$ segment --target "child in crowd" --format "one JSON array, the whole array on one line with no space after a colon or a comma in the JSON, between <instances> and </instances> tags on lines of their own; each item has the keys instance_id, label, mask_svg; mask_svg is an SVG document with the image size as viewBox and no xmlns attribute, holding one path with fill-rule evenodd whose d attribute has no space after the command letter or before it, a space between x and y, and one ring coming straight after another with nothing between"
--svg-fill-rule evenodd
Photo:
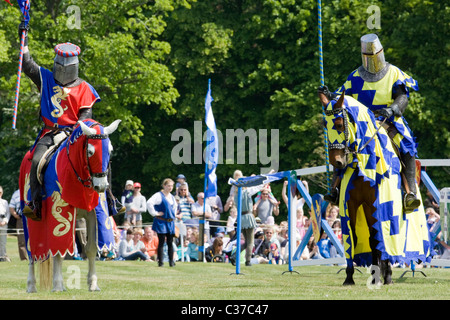
<instances>
[{"instance_id":1,"label":"child in crowd","mask_svg":"<svg viewBox=\"0 0 450 320\"><path fill-rule=\"evenodd\" d=\"M234 236L235 232L235 226L237 215L237 208L234 206L230 208L229 215L227 222L226 231L230 238L231 238Z\"/></svg>"},{"instance_id":2,"label":"child in crowd","mask_svg":"<svg viewBox=\"0 0 450 320\"><path fill-rule=\"evenodd\" d=\"M279 249L277 243L274 242L270 244L270 251L269 256L270 264L277 264L281 265L283 263L280 254Z\"/></svg>"},{"instance_id":3,"label":"child in crowd","mask_svg":"<svg viewBox=\"0 0 450 320\"><path fill-rule=\"evenodd\" d=\"M180 244L177 248L177 254L178 260L176 261L182 261L183 256L184 256L184 260L185 262L189 262L190 260L190 258L188 254L189 239L185 238L183 241L183 247L181 246L181 242Z\"/></svg>"},{"instance_id":4,"label":"child in crowd","mask_svg":"<svg viewBox=\"0 0 450 320\"><path fill-rule=\"evenodd\" d=\"M188 247L187 251L187 255L189 256L190 261L198 261L198 236L199 238L198 232L194 231L193 231L190 236L189 238L189 242L187 246Z\"/></svg>"},{"instance_id":5,"label":"child in crowd","mask_svg":"<svg viewBox=\"0 0 450 320\"><path fill-rule=\"evenodd\" d=\"M125 186L125 188L122 194L121 199L121 203L125 206L126 210L126 212L130 211L133 200L133 186L134 182L131 180L127 180Z\"/></svg>"},{"instance_id":6,"label":"child in crowd","mask_svg":"<svg viewBox=\"0 0 450 320\"><path fill-rule=\"evenodd\" d=\"M186 178L183 174L179 174L176 179L176 184L175 193L178 194L178 189L181 184L186 183L187 188L188 187L187 180L186 182Z\"/></svg>"}]
</instances>

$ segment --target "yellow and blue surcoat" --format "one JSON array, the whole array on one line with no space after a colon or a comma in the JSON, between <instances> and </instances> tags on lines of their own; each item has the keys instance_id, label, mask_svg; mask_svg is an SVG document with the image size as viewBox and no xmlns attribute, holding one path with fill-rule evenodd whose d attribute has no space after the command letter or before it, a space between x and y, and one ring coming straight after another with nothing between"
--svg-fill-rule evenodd
<instances>
[{"instance_id":1,"label":"yellow and blue surcoat","mask_svg":"<svg viewBox=\"0 0 450 320\"><path fill-rule=\"evenodd\" d=\"M373 215L377 221L374 226L377 232L375 238L379 241L377 248L381 253L381 260L387 259L393 262L408 262L419 259L423 261L431 259L432 247L423 207L422 205L411 214L404 214L402 204L400 170L400 163L386 132L383 127L376 133L377 127L375 117L365 106L346 94L343 105L346 111L346 115L341 112L327 115L325 120L330 144L345 144L356 153L349 154L347 167L339 171L341 178L341 186L339 203L345 258L351 262L355 262L359 265L371 264L371 249L369 243L369 229L361 207L358 210L355 231L356 240L352 231L349 211L350 191L356 187L352 184L356 178L362 176L375 190L376 199L373 205L376 209ZM347 117L347 140L344 132L335 130L334 121L339 117ZM336 101L331 101L328 105L326 110L331 111ZM367 146L362 148L367 142Z\"/></svg>"},{"instance_id":2,"label":"yellow and blue surcoat","mask_svg":"<svg viewBox=\"0 0 450 320\"><path fill-rule=\"evenodd\" d=\"M399 88L403 87L409 98L409 90L419 91L418 85L417 81L394 65L390 65L386 74L381 80L374 82L364 81L357 70L353 71L348 77L345 83L335 92L340 95L345 89L345 94L351 96L363 104L373 112L391 105L394 101L393 97ZM394 142L402 154L409 153L413 156L417 156L417 144L411 130L403 116L393 116L387 121L394 124L399 133L393 138Z\"/></svg>"}]
</instances>

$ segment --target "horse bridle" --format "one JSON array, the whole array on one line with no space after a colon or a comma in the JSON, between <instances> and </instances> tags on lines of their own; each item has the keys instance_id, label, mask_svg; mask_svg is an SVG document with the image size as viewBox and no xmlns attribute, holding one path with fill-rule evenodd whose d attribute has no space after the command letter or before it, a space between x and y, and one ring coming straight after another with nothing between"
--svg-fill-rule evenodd
<instances>
[{"instance_id":1,"label":"horse bridle","mask_svg":"<svg viewBox=\"0 0 450 320\"><path fill-rule=\"evenodd\" d=\"M344 129L345 145L341 143L336 143L334 144L328 143L328 149L330 150L335 149L340 150L344 149L344 152L346 156L351 153L351 154L355 155L363 150L375 137L387 119L385 116L384 120L378 125L378 127L376 131L368 141L357 150L352 150L350 147L348 127L348 113L345 107L340 107L342 108L338 108L331 110L326 110L325 113L328 116L334 115L338 114L342 112L344 121Z\"/></svg>"},{"instance_id":2,"label":"horse bridle","mask_svg":"<svg viewBox=\"0 0 450 320\"><path fill-rule=\"evenodd\" d=\"M352 154L356 154L356 151L351 149L350 146L349 138L348 121L348 113L346 109L347 108L342 107L341 108L337 108L332 110L326 110L325 113L328 116L334 115L338 114L342 112L343 116L344 124L344 138L345 144L341 143L328 143L328 149L331 150L340 150L344 149L344 152L346 156L351 153Z\"/></svg>"},{"instance_id":3,"label":"horse bridle","mask_svg":"<svg viewBox=\"0 0 450 320\"><path fill-rule=\"evenodd\" d=\"M69 155L69 149L70 143L67 143L66 149L69 162L76 176L78 181L82 183L83 186L88 188L92 187L92 184L93 178L100 178L104 177L108 175L109 167L108 165L108 169L104 172L98 173L92 173L91 168L89 163L88 148L88 142L90 139L103 140L107 138L108 138L108 134L96 134L92 135L86 135L86 139L85 144L86 154L85 152L87 167L88 167L89 177L86 179L82 179L79 175L74 167ZM94 123L88 126L91 128L98 123Z\"/></svg>"}]
</instances>

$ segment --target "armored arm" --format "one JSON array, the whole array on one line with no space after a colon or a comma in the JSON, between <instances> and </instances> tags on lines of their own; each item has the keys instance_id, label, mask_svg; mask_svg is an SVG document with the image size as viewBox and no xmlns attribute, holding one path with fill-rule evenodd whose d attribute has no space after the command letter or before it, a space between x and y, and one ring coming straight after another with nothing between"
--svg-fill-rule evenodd
<instances>
[{"instance_id":1,"label":"armored arm","mask_svg":"<svg viewBox=\"0 0 450 320\"><path fill-rule=\"evenodd\" d=\"M394 102L389 106L392 110L393 111L395 116L402 116L406 109L408 104L408 100L407 93L404 87L400 87L396 94L394 94L393 99L394 97Z\"/></svg>"},{"instance_id":2,"label":"armored arm","mask_svg":"<svg viewBox=\"0 0 450 320\"><path fill-rule=\"evenodd\" d=\"M78 116L79 120L92 119L92 108L84 108L79 110Z\"/></svg>"},{"instance_id":3,"label":"armored arm","mask_svg":"<svg viewBox=\"0 0 450 320\"><path fill-rule=\"evenodd\" d=\"M338 95L334 93L329 91L328 87L325 85L323 86L319 86L318 89L318 93L322 93L329 99L327 100L332 100L338 96Z\"/></svg>"},{"instance_id":4,"label":"armored arm","mask_svg":"<svg viewBox=\"0 0 450 320\"><path fill-rule=\"evenodd\" d=\"M408 104L408 100L406 91L404 87L399 87L396 93L393 95L394 101L389 107L378 110L378 114L384 117L388 118L392 116L393 115L398 116L402 116Z\"/></svg>"},{"instance_id":5,"label":"armored arm","mask_svg":"<svg viewBox=\"0 0 450 320\"><path fill-rule=\"evenodd\" d=\"M22 69L25 74L29 77L38 88L41 88L40 69L39 65L33 60L30 54L28 47L28 33L29 27L25 25L23 20L19 26L19 39L21 39L22 31L25 31L25 39L24 43L23 56Z\"/></svg>"}]
</instances>

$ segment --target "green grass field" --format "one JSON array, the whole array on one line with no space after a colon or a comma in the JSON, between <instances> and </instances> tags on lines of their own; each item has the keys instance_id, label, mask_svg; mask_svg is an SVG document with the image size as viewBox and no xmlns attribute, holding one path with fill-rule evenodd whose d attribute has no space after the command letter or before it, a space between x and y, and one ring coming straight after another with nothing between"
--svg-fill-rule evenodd
<instances>
[{"instance_id":1,"label":"green grass field","mask_svg":"<svg viewBox=\"0 0 450 320\"><path fill-rule=\"evenodd\" d=\"M288 270L288 265L254 265L250 267L241 266L241 275L235 275L236 268L229 264L192 262L188 263L178 262L175 268L164 267L159 269L156 264L139 261L128 262L122 261L98 261L96 265L100 292L88 292L86 282L88 263L84 261L66 260L63 267L67 292L55 293L38 289L38 293L26 294L26 282L28 271L28 262L19 260L16 237L8 236L7 252L12 262L0 262L0 300L36 300L40 299L49 300L141 300L314 300L410 300L433 300L448 299L450 295L450 269L436 268L424 268L427 278L417 272L414 278L411 273L400 279L400 275L406 270L395 268L393 272L394 285L383 286L379 289L370 289L365 285L369 276L365 268L359 268L363 273L355 272L355 286L343 287L345 272L337 273L341 267L335 266L321 266L293 267L299 274L282 273ZM75 279L76 271L82 276L78 288Z\"/></svg>"}]
</instances>

